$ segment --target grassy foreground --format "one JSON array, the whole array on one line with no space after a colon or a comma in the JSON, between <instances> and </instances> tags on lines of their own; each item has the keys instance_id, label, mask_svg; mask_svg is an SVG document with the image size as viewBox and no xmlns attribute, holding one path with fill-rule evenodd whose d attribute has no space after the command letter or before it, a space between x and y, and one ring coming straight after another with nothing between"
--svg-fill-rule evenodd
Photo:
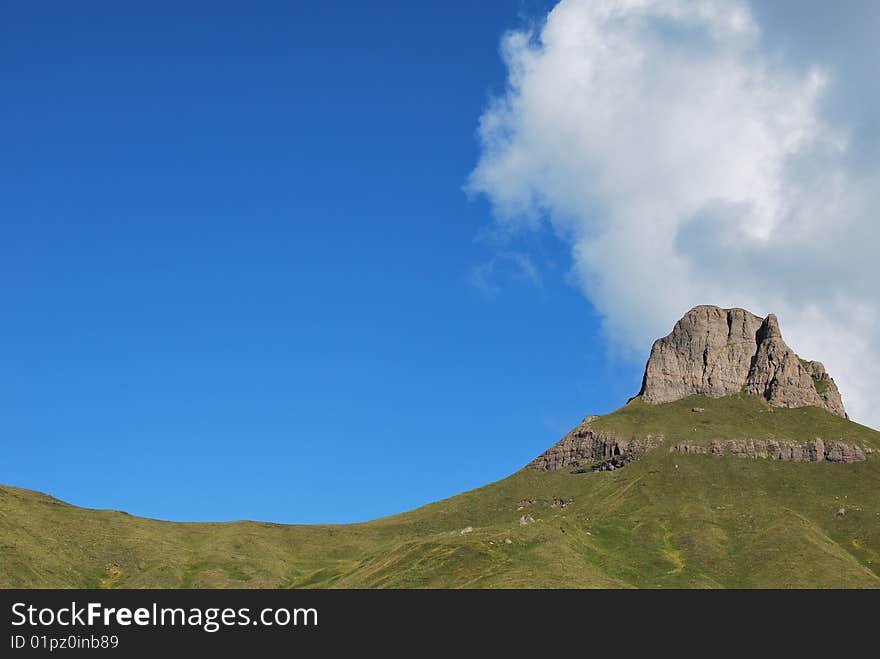
<instances>
[{"instance_id":1,"label":"grassy foreground","mask_svg":"<svg viewBox=\"0 0 880 659\"><path fill-rule=\"evenodd\" d=\"M659 449L617 471L588 473L521 471L499 482L409 512L363 524L302 526L247 522L223 523L170 523L134 517L122 512L81 509L32 491L0 486L0 587L278 587L774 587L880 587L880 459L876 452L868 461L850 464L777 462L724 456L671 454ZM759 411L761 401L733 397L713 401L693 398L662 406L646 406L637 401L600 421L622 433L691 433L686 439L738 438L843 439L880 449L879 433L816 409ZM690 408L698 404L706 410L696 422ZM520 525L522 515L530 515L534 522Z\"/></svg>"}]
</instances>

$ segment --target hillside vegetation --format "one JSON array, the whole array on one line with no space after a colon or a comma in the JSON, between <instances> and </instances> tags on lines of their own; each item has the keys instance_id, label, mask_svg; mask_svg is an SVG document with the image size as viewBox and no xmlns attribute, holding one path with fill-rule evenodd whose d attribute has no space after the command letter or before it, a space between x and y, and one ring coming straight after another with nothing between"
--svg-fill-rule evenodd
<instances>
[{"instance_id":1,"label":"hillside vegetation","mask_svg":"<svg viewBox=\"0 0 880 659\"><path fill-rule=\"evenodd\" d=\"M868 460L851 464L785 462L710 455L686 455L657 450L616 471L583 473L522 471L496 483L398 515L362 524L301 526L248 522L220 523L169 523L134 517L121 512L81 509L32 491L0 486L0 587L274 587L530 587L553 588L608 587L820 587L880 587L880 464L877 452ZM635 402L593 423L623 434L664 434L671 439L769 437L798 440L819 436L880 448L879 433L816 408L767 410L760 400L735 396L717 400L695 397L660 406ZM689 411L697 405L706 409L701 415Z\"/></svg>"},{"instance_id":2,"label":"hillside vegetation","mask_svg":"<svg viewBox=\"0 0 880 659\"><path fill-rule=\"evenodd\" d=\"M752 395L739 394L718 398L694 395L672 402L659 405L647 403L637 397L615 412L598 418L590 423L590 427L600 431L605 431L624 439L634 439L650 435L663 435L669 443L687 442L693 444L709 443L714 440L734 440L743 439L800 442L820 438L827 442L833 441L877 447L880 432L814 407L785 408L775 407Z\"/></svg>"}]
</instances>

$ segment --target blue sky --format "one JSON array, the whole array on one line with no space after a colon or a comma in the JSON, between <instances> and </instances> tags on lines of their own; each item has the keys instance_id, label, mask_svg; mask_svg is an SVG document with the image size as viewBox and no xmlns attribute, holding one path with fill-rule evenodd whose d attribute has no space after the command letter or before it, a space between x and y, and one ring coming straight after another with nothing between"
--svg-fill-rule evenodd
<instances>
[{"instance_id":1,"label":"blue sky","mask_svg":"<svg viewBox=\"0 0 880 659\"><path fill-rule=\"evenodd\" d=\"M0 321L0 482L51 493L74 504L172 520L358 521L405 510L507 476L589 414L611 411L637 392L649 345L692 305L711 303L777 313L786 338L801 355L826 361L854 418L880 424L872 395L880 352L876 208L880 205L879 62L873 40L880 23L878 4L726 0L603 1L497 0L493 2L5 3L0 13Z\"/></svg>"},{"instance_id":2,"label":"blue sky","mask_svg":"<svg viewBox=\"0 0 880 659\"><path fill-rule=\"evenodd\" d=\"M567 248L549 232L525 238L541 273L530 277L492 234L489 204L462 191L479 155L476 122L490 95L506 78L497 43L503 31L539 14L540 4L510 1L489 3L341 3L232 3L70 4L6 3L0 23L0 75L5 82L0 115L0 215L4 237L0 245L0 358L5 376L0 379L0 482L45 491L72 503L173 520L263 519L284 522L344 522L397 512L498 479L514 471L587 413L614 409L638 388L638 367L607 360L595 314L569 280Z\"/></svg>"}]
</instances>

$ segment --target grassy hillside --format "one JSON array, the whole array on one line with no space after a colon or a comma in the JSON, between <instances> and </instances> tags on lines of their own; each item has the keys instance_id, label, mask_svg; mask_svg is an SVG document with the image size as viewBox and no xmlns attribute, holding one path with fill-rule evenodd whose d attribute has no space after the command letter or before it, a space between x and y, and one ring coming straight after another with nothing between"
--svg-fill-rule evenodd
<instances>
[{"instance_id":1,"label":"grassy hillside","mask_svg":"<svg viewBox=\"0 0 880 659\"><path fill-rule=\"evenodd\" d=\"M646 403L637 397L615 412L596 419L589 426L626 439L643 437L648 434L665 436L669 443L707 444L713 440L743 439L803 442L819 437L825 441L839 441L877 447L880 432L837 416L817 407L806 407L790 409L775 407L752 395L740 394L716 399L695 395L673 402L660 405ZM703 409L701 413L693 412L694 408Z\"/></svg>"},{"instance_id":2,"label":"grassy hillside","mask_svg":"<svg viewBox=\"0 0 880 659\"><path fill-rule=\"evenodd\" d=\"M293 526L248 522L218 524L157 522L117 512L80 509L32 491L0 486L0 587L755 587L880 587L880 460L875 453L868 461L850 464L780 462L656 451L614 472L584 473L521 471L504 480L410 512L362 524L339 526ZM810 438L826 432L839 433L824 439L847 439L880 449L879 433L818 410L747 411L750 402L733 397L716 401L701 398L658 406L630 405L600 421L623 432L687 433L697 415L702 436L745 437L744 433L771 432L778 438L803 439L802 428L808 428ZM521 527L520 518L528 513L535 521ZM700 416L689 411L696 404L707 409Z\"/></svg>"}]
</instances>

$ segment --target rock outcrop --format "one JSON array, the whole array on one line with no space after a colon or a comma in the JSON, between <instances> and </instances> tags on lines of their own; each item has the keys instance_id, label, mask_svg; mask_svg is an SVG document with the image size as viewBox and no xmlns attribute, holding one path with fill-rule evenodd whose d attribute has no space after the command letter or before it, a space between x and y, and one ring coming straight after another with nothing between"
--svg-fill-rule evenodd
<instances>
[{"instance_id":1,"label":"rock outcrop","mask_svg":"<svg viewBox=\"0 0 880 659\"><path fill-rule=\"evenodd\" d=\"M693 394L720 397L743 391L764 398L773 406L787 407L817 406L847 419L838 388L821 363L802 360L783 340L776 316L772 314L763 319L743 309L725 309L706 305L695 307L679 320L670 334L654 343L645 371L640 396L645 402L654 403L670 402Z\"/></svg>"},{"instance_id":2,"label":"rock outcrop","mask_svg":"<svg viewBox=\"0 0 880 659\"><path fill-rule=\"evenodd\" d=\"M823 364L817 361L806 362L805 366L810 374L812 378L814 386L827 409L841 417L849 418L844 408L840 393L834 381L827 372Z\"/></svg>"},{"instance_id":3,"label":"rock outcrop","mask_svg":"<svg viewBox=\"0 0 880 659\"><path fill-rule=\"evenodd\" d=\"M577 467L611 459L618 456L630 458L642 452L656 448L663 439L655 440L651 435L641 440L626 440L593 430L588 424L597 417L587 417L587 420L571 431L549 449L530 462L526 467L548 471L571 467Z\"/></svg>"},{"instance_id":4,"label":"rock outcrop","mask_svg":"<svg viewBox=\"0 0 880 659\"><path fill-rule=\"evenodd\" d=\"M661 448L667 444L665 437L648 435L642 439L626 440L590 428L589 421L585 421L555 444L528 464L527 468L548 471L570 468L576 473L610 470L621 467L643 453ZM668 451L689 454L707 454L797 462L822 462L849 463L867 460L867 455L875 453L874 448L836 441L826 442L819 437L802 443L771 440L715 440L705 444L676 443L668 446ZM587 417L590 421L599 417Z\"/></svg>"},{"instance_id":5,"label":"rock outcrop","mask_svg":"<svg viewBox=\"0 0 880 659\"><path fill-rule=\"evenodd\" d=\"M842 463L849 463L866 460L866 454L873 451L869 448L865 448L840 442L825 443L820 437L804 443L779 442L772 440L738 440L714 441L707 445L676 444L669 447L668 451L695 454L729 455L756 459L767 459L800 462L819 462L826 461Z\"/></svg>"},{"instance_id":6,"label":"rock outcrop","mask_svg":"<svg viewBox=\"0 0 880 659\"><path fill-rule=\"evenodd\" d=\"M746 382L757 349L756 337L762 324L762 319L742 309L723 310L717 307L701 306L693 309L677 322L672 332L654 343L646 368L640 397L647 402L654 403L670 402L694 394L703 394L713 398L738 393Z\"/></svg>"}]
</instances>

